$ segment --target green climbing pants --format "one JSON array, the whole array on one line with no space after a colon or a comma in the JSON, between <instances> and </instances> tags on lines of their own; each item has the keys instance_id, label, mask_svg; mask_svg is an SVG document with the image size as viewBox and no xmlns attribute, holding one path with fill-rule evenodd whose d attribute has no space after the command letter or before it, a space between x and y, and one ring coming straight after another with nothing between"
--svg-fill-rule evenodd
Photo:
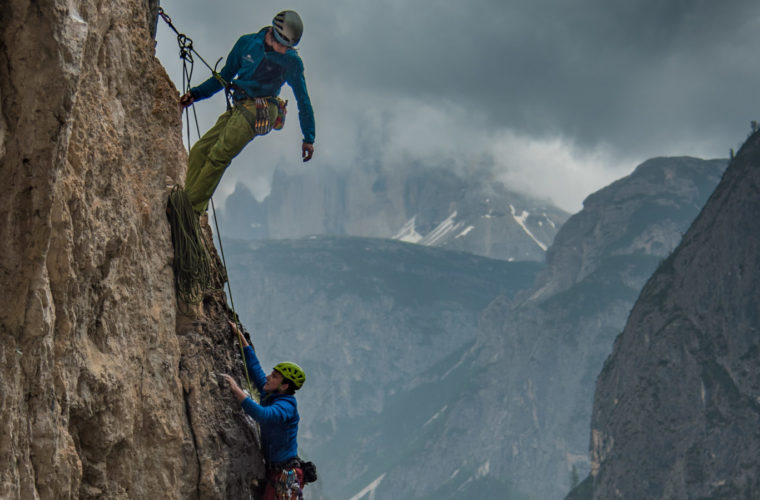
<instances>
[{"instance_id":1,"label":"green climbing pants","mask_svg":"<svg viewBox=\"0 0 760 500\"><path fill-rule=\"evenodd\" d=\"M189 154L188 169L185 184L185 191L196 213L201 214L207 210L209 200L217 187L224 172L231 162L256 135L264 135L254 133L252 126L238 106L245 106L253 116L257 115L254 100L244 100L220 116L215 125L204 134L192 147ZM270 123L274 123L278 115L278 108L276 103L269 103L268 107Z\"/></svg>"}]
</instances>

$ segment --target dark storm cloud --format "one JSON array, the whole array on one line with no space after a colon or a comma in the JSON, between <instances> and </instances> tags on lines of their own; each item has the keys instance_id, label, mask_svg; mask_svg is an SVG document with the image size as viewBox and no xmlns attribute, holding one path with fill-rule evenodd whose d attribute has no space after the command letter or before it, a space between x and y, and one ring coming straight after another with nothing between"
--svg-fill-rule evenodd
<instances>
[{"instance_id":1,"label":"dark storm cloud","mask_svg":"<svg viewBox=\"0 0 760 500\"><path fill-rule=\"evenodd\" d=\"M315 34L328 57L320 59L320 73L352 86L426 99L453 99L485 113L492 125L510 127L540 136L560 132L588 144L607 143L630 152L644 144L661 148L668 137L675 141L686 141L695 129L743 131L748 126L750 99L760 80L755 58L759 3L747 1L603 1L597 0L512 2L477 0L468 2L381 2L357 4L350 2L340 3L335 20L325 16L320 22L336 27Z\"/></svg>"}]
</instances>

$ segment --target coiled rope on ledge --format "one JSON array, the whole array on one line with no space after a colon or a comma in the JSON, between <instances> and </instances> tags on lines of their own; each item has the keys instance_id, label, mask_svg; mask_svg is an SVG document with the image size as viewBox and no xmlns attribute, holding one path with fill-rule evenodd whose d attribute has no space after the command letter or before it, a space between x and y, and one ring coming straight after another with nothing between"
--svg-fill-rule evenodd
<instances>
[{"instance_id":1,"label":"coiled rope on ledge","mask_svg":"<svg viewBox=\"0 0 760 500\"><path fill-rule=\"evenodd\" d=\"M205 291L211 286L211 259L203 240L198 217L193 210L192 206L184 190L176 185L170 193L168 203L170 214L169 218L174 246L174 266L175 282L178 296L186 304L197 304L201 302Z\"/></svg>"}]
</instances>

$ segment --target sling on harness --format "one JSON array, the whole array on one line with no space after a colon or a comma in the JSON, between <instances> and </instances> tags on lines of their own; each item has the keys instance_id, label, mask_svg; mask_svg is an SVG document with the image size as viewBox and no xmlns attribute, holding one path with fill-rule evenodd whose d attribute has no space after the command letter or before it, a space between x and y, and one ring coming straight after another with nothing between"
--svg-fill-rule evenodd
<instances>
[{"instance_id":1,"label":"sling on harness","mask_svg":"<svg viewBox=\"0 0 760 500\"><path fill-rule=\"evenodd\" d=\"M268 467L267 476L268 481L267 492L265 492L265 499L272 498L272 492L274 500L303 500L303 491L301 485L304 481L304 475L299 458L293 458L287 462L277 465Z\"/></svg>"},{"instance_id":2,"label":"sling on harness","mask_svg":"<svg viewBox=\"0 0 760 500\"><path fill-rule=\"evenodd\" d=\"M266 97L257 97L252 100L255 106L255 115L248 109L244 103L240 101L236 101L234 105L241 113L243 115L253 131L257 135L266 135L272 128L270 121L269 110L269 103Z\"/></svg>"},{"instance_id":3,"label":"sling on harness","mask_svg":"<svg viewBox=\"0 0 760 500\"><path fill-rule=\"evenodd\" d=\"M231 104L239 110L249 124L256 135L264 135L273 129L278 130L283 129L286 113L287 100L276 97L251 97L241 88L232 82L225 86L225 94L227 102L227 108L230 109ZM269 108L269 103L277 105L277 116L273 123L271 122ZM254 101L256 113L252 113L245 105L246 100Z\"/></svg>"}]
</instances>

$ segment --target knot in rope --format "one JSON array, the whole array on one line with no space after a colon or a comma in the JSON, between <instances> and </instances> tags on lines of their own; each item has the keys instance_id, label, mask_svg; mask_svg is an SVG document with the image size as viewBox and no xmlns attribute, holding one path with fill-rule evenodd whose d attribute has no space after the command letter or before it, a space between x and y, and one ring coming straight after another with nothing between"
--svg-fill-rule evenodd
<instances>
[{"instance_id":1,"label":"knot in rope","mask_svg":"<svg viewBox=\"0 0 760 500\"><path fill-rule=\"evenodd\" d=\"M192 39L183 34L178 34L177 39L179 47L179 55L180 59L188 61L189 63L193 63L193 43Z\"/></svg>"}]
</instances>

